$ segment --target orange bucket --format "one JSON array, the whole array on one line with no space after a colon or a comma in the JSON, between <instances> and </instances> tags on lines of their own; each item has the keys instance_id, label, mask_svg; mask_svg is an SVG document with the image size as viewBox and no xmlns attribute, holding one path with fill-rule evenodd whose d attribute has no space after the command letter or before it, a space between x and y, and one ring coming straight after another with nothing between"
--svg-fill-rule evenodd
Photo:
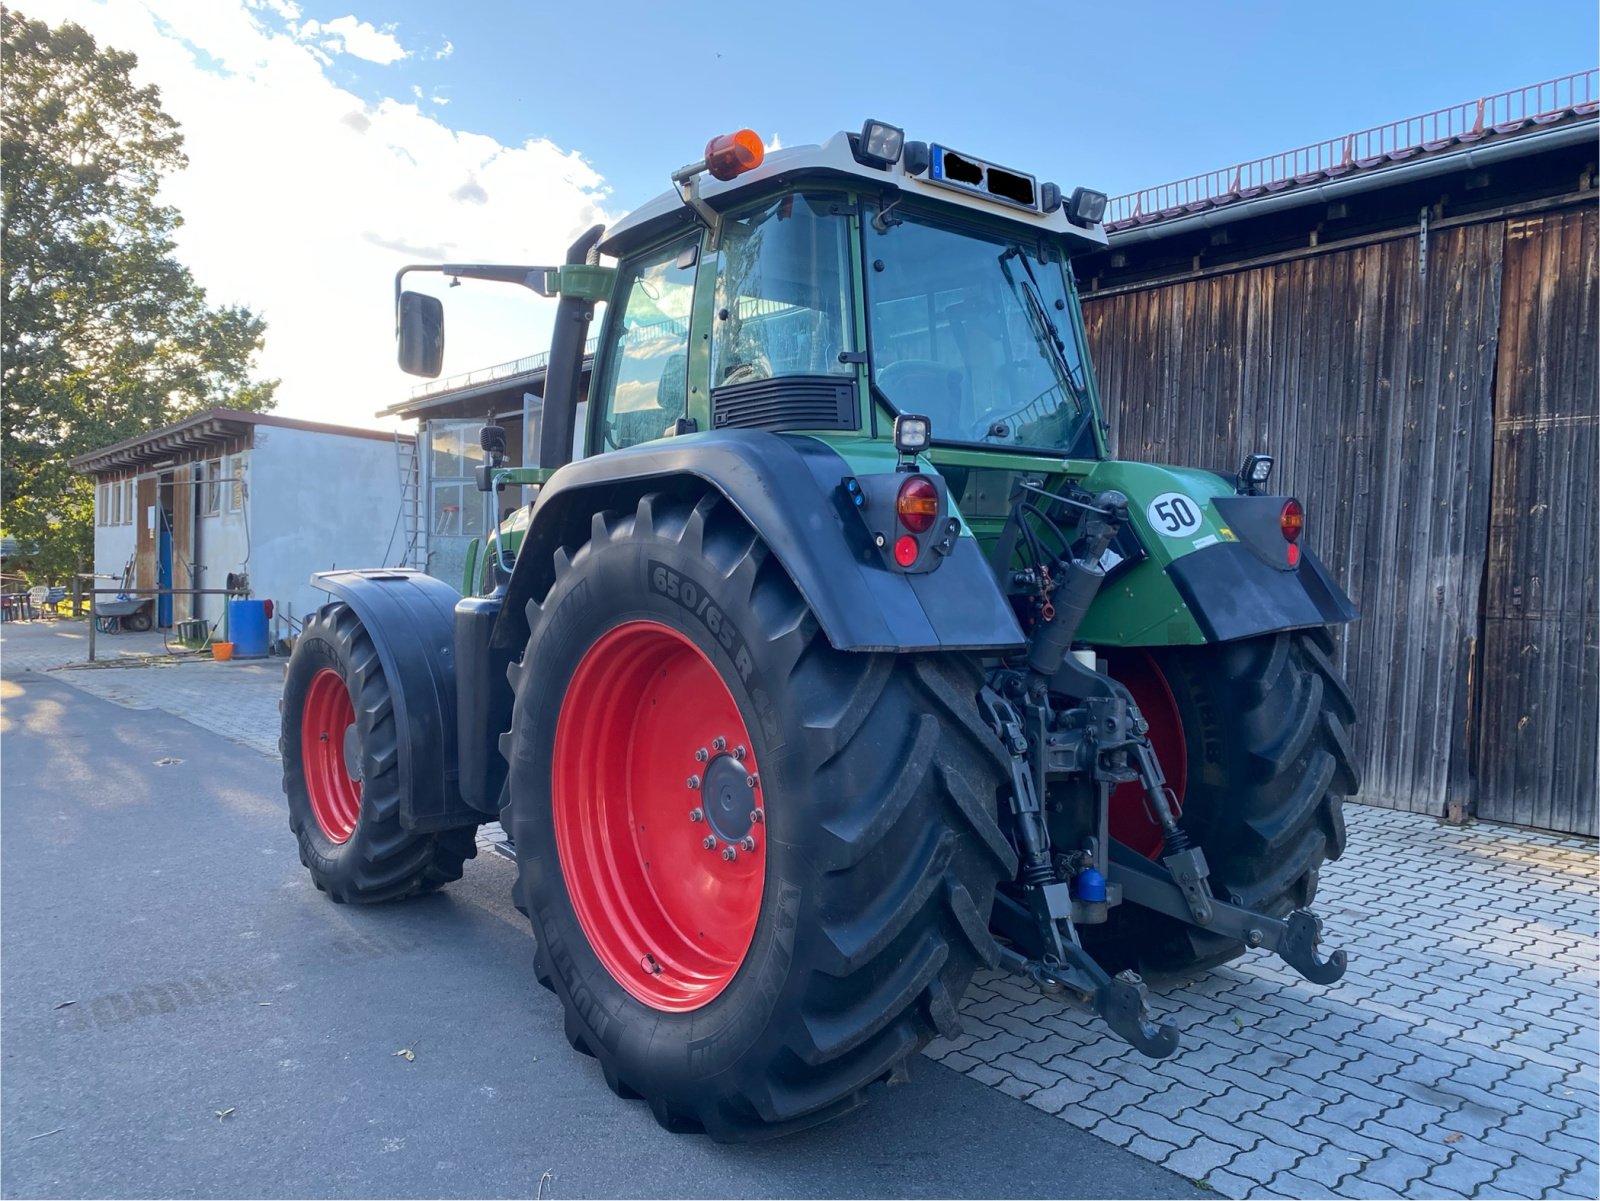
<instances>
[{"instance_id":1,"label":"orange bucket","mask_svg":"<svg viewBox=\"0 0 1600 1201\"><path fill-rule=\"evenodd\" d=\"M232 659L234 647L233 643L217 641L211 644L212 656L215 661L224 662Z\"/></svg>"}]
</instances>

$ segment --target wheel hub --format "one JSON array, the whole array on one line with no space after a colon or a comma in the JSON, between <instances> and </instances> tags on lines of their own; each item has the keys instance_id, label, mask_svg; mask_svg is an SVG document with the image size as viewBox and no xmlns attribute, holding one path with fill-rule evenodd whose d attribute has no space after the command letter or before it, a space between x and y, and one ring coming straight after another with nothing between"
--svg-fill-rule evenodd
<instances>
[{"instance_id":1,"label":"wheel hub","mask_svg":"<svg viewBox=\"0 0 1600 1201\"><path fill-rule=\"evenodd\" d=\"M713 758L705 770L701 793L701 807L713 834L723 843L738 844L750 834L754 824L754 813L759 804L753 777L749 775L743 763L730 754L722 753Z\"/></svg>"}]
</instances>

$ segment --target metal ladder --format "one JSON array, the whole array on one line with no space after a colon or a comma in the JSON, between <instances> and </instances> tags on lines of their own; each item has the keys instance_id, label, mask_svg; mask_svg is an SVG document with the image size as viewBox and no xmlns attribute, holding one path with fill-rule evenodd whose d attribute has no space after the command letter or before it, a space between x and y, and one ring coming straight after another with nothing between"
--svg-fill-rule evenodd
<instances>
[{"instance_id":1,"label":"metal ladder","mask_svg":"<svg viewBox=\"0 0 1600 1201\"><path fill-rule=\"evenodd\" d=\"M427 555L426 532L421 513L419 460L416 441L396 431L395 442L401 494L401 513L400 517L402 541L396 566L424 569Z\"/></svg>"}]
</instances>

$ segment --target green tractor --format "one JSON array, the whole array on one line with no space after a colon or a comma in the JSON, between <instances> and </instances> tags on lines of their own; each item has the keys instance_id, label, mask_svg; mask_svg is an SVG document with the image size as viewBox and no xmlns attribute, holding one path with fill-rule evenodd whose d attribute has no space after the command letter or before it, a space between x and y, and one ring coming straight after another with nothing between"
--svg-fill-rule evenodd
<instances>
[{"instance_id":1,"label":"green tractor","mask_svg":"<svg viewBox=\"0 0 1600 1201\"><path fill-rule=\"evenodd\" d=\"M1343 975L1344 953L1323 956L1312 902L1320 866L1343 851L1342 799L1356 791L1350 694L1332 663L1331 629L1356 611L1304 541L1301 503L1268 490L1272 459L1253 454L1236 474L1111 460L1069 258L1103 246L1103 194L1055 185L870 120L860 131L768 155L750 130L715 138L662 197L576 241L562 266L408 266L395 280L400 362L410 373L438 375L444 340L441 302L403 287L409 271L509 282L558 298L536 467L504 467L505 431L486 425L479 479L487 504L508 484L537 490L508 537L491 535L468 595L416 571L351 569L317 577L334 599L306 626L287 669L281 748L291 825L315 884L341 903L419 896L459 877L479 824L500 820L516 850L515 900L537 935L536 975L563 1005L567 1038L622 1096L643 1098L662 1125L737 1141L805 1128L854 1108L933 1037L958 1032L961 998L978 966L1007 970L1099 1015L1114 1033L1155 1059L1176 1051L1177 1030L1150 1019L1142 976L1192 973L1260 947L1320 985ZM585 343L604 303L586 405Z\"/></svg>"}]
</instances>

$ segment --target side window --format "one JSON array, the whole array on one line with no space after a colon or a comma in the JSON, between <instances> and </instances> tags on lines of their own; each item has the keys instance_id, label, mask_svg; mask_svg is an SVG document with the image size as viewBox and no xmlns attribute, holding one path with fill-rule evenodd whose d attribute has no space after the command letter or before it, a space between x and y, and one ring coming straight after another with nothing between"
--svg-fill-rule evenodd
<instances>
[{"instance_id":1,"label":"side window","mask_svg":"<svg viewBox=\"0 0 1600 1201\"><path fill-rule=\"evenodd\" d=\"M676 243L622 268L616 291L623 305L612 327L612 343L607 349L607 376L601 395L600 450L618 449L662 437L686 411L686 384L690 318L695 276L695 265L678 266L680 259L692 261L691 249L699 243L697 238Z\"/></svg>"},{"instance_id":2,"label":"side window","mask_svg":"<svg viewBox=\"0 0 1600 1201\"><path fill-rule=\"evenodd\" d=\"M854 374L854 366L839 356L853 346L849 230L835 195L788 195L724 223L716 292L711 384L715 388L788 375Z\"/></svg>"}]
</instances>

